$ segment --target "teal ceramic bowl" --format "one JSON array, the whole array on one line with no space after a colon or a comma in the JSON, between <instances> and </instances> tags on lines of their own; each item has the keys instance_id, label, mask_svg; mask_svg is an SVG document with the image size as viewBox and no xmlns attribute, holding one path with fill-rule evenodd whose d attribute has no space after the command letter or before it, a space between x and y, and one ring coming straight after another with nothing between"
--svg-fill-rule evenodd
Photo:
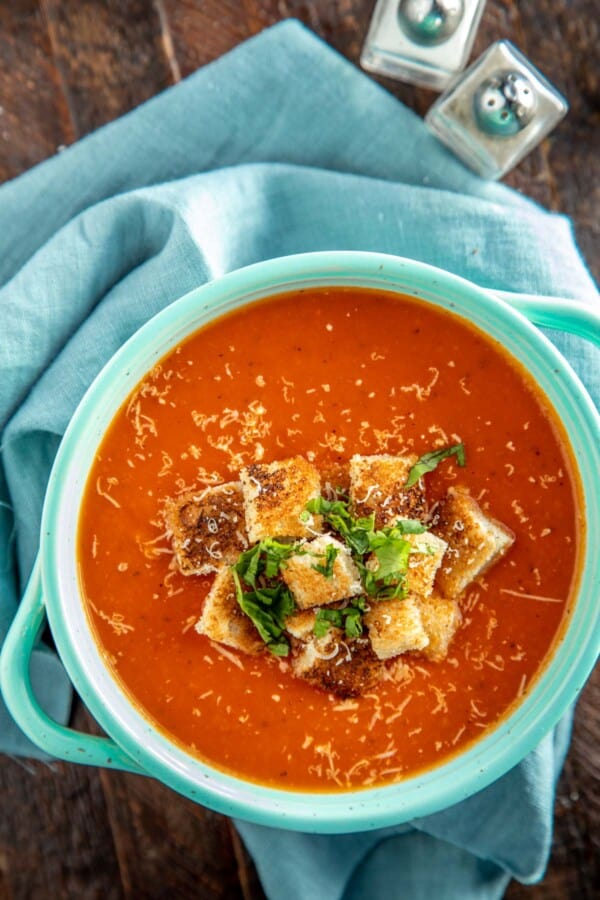
<instances>
[{"instance_id":1,"label":"teal ceramic bowl","mask_svg":"<svg viewBox=\"0 0 600 900\"><path fill-rule=\"evenodd\" d=\"M108 363L85 395L62 442L49 483L43 517L39 560L2 653L2 689L12 714L30 738L54 756L78 762L145 773L209 808L265 825L315 832L340 833L393 825L443 809L477 792L517 764L546 734L575 699L596 659L600 640L600 555L597 551L597 536L600 532L600 419L589 397L569 365L530 321L577 333L599 343L600 319L578 303L513 296L511 304L468 282L427 265L390 256L355 252L324 252L272 260L240 270L193 291L164 310L136 333ZM356 286L410 294L466 318L507 348L529 371L556 410L569 436L583 486L587 536L577 601L567 630L533 689L504 721L468 750L436 768L391 786L333 794L289 792L260 786L222 773L190 756L155 729L114 680L91 633L78 590L76 534L81 499L90 465L106 430L122 401L153 365L184 338L215 317L260 298L300 288L330 285ZM52 722L39 708L28 678L28 662L37 637L47 615L58 651L76 689L108 737L89 737Z\"/></svg>"}]
</instances>

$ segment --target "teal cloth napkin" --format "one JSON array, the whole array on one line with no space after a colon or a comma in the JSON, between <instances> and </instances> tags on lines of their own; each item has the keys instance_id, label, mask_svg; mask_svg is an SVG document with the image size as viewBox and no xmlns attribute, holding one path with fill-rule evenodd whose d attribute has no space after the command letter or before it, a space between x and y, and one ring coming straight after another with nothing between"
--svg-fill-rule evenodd
<instances>
[{"instance_id":1,"label":"teal cloth napkin","mask_svg":"<svg viewBox=\"0 0 600 900\"><path fill-rule=\"evenodd\" d=\"M266 258L317 249L367 249L407 256L443 267L488 287L598 301L596 290L575 247L568 219L546 212L506 187L477 179L435 141L418 118L298 24L285 21L49 161L0 188L0 424L2 428L0 480L0 640L5 635L36 554L45 486L60 439L80 398L102 365L144 321L188 290L233 269ZM462 898L498 898L512 875L528 883L542 876L549 851L555 782L568 747L569 721L565 721L517 768L483 792L452 809L396 829L337 837L294 834L238 823L270 898ZM71 692L60 662L42 646L33 659L33 681L44 707L61 722L67 719ZM598 357L592 347L577 339L556 334L552 337L598 400L600 393ZM40 755L15 727L0 702L0 748L9 754Z\"/></svg>"}]
</instances>

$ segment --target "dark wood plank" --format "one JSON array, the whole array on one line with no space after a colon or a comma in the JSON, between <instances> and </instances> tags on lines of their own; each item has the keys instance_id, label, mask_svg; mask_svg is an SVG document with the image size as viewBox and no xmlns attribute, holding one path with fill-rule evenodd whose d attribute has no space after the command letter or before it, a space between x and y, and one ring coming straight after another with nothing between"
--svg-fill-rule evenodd
<instances>
[{"instance_id":1,"label":"dark wood plank","mask_svg":"<svg viewBox=\"0 0 600 900\"><path fill-rule=\"evenodd\" d=\"M75 136L68 108L61 90L60 78L53 61L48 34L36 0L19 0L13 3L0 5L0 183L17 175L56 152L59 147L71 142Z\"/></svg>"},{"instance_id":2,"label":"dark wood plank","mask_svg":"<svg viewBox=\"0 0 600 900\"><path fill-rule=\"evenodd\" d=\"M598 6L596 0L578 0L574 3L563 0L539 0L535 4L519 3L524 51L566 97L570 105L568 116L541 146L541 152L545 155L549 172L548 179L551 195L547 205L552 209L573 217L579 243L597 280L600 280L600 220L598 214L600 207L600 109L598 50L599 44L598 21ZM525 182L520 186L525 193L530 193Z\"/></svg>"},{"instance_id":3,"label":"dark wood plank","mask_svg":"<svg viewBox=\"0 0 600 900\"><path fill-rule=\"evenodd\" d=\"M50 764L28 761L12 760L4 756L0 762L0 791L2 798L2 814L0 818L0 896L17 900L30 900L34 898L60 898L64 900L118 900L121 896L119 867L99 773L93 769L54 762ZM80 710L76 720L80 726L84 717Z\"/></svg>"},{"instance_id":4,"label":"dark wood plank","mask_svg":"<svg viewBox=\"0 0 600 900\"><path fill-rule=\"evenodd\" d=\"M230 820L186 799L153 779L110 770L100 770L99 775L119 867L119 876L111 885L124 898L146 898L179 897L200 900L246 900L250 896L255 900L256 894L249 895L253 880L258 881ZM101 734L100 728L88 712L80 708L80 722L82 729L90 733Z\"/></svg>"},{"instance_id":5,"label":"dark wood plank","mask_svg":"<svg viewBox=\"0 0 600 900\"><path fill-rule=\"evenodd\" d=\"M71 114L77 138L125 113L170 85L179 77L179 70L172 56L164 22L153 0L39 0L46 19L54 57L61 76L63 89Z\"/></svg>"},{"instance_id":6,"label":"dark wood plank","mask_svg":"<svg viewBox=\"0 0 600 900\"><path fill-rule=\"evenodd\" d=\"M512 882L506 894L506 900L593 900L600 895L600 764L600 722L597 712L600 701L600 669L596 669L580 697L575 719L572 742L566 764L559 783L555 808L555 826L551 860L545 878L540 884L526 887Z\"/></svg>"},{"instance_id":7,"label":"dark wood plank","mask_svg":"<svg viewBox=\"0 0 600 900\"><path fill-rule=\"evenodd\" d=\"M169 22L173 45L184 76L219 57L247 38L286 18L298 19L350 60L357 64L373 7L373 0L346 0L342 3L332 3L328 0L202 0L160 0ZM408 97L412 96L413 88L389 81L395 93L406 91Z\"/></svg>"},{"instance_id":8,"label":"dark wood plank","mask_svg":"<svg viewBox=\"0 0 600 900\"><path fill-rule=\"evenodd\" d=\"M251 0L208 0L200 3L195 0L161 0L161 6L168 25L174 51L183 77L190 74L200 67L212 61L269 25L277 21L279 17L274 18L268 4Z\"/></svg>"},{"instance_id":9,"label":"dark wood plank","mask_svg":"<svg viewBox=\"0 0 600 900\"><path fill-rule=\"evenodd\" d=\"M237 861L233 847L229 823L227 819L177 795L158 782L139 776L103 771L101 778L120 867L120 878L125 898L145 897L151 900L164 897L193 898L200 900L243 900L244 896L239 879Z\"/></svg>"},{"instance_id":10,"label":"dark wood plank","mask_svg":"<svg viewBox=\"0 0 600 900\"><path fill-rule=\"evenodd\" d=\"M233 823L230 821L229 826L238 869L238 875L244 900L266 900L266 896L262 888L255 866L240 837Z\"/></svg>"}]
</instances>

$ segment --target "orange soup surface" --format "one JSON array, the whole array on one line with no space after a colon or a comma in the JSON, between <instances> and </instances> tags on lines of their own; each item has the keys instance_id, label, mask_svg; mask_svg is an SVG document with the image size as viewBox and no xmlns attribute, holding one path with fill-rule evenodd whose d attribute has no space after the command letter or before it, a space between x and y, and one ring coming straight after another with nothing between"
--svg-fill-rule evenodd
<instances>
[{"instance_id":1,"label":"orange soup surface","mask_svg":"<svg viewBox=\"0 0 600 900\"><path fill-rule=\"evenodd\" d=\"M224 771L282 789L332 791L389 783L443 762L488 732L530 688L562 630L574 588L583 526L577 499L579 493L566 442L551 410L522 368L490 339L458 317L408 297L353 288L320 288L274 297L225 316L191 336L157 365L118 412L101 444L86 487L78 536L82 589L92 628L110 671L153 725L190 753ZM407 653L393 677L357 699L343 700L292 676L286 659L246 656L213 643L193 630L214 577L184 576L174 569L160 509L165 498L222 481L236 480L241 467L303 454L327 476L354 454L421 454L461 441L466 449L466 467L449 458L426 478L429 504L442 497L451 485L464 485L487 512L513 530L517 539L508 554L461 597L462 625L442 663Z\"/></svg>"}]
</instances>

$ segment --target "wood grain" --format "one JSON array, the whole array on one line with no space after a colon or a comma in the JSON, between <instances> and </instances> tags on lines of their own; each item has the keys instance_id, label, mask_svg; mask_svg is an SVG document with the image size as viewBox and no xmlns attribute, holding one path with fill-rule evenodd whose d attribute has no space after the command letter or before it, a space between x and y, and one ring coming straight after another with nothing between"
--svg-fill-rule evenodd
<instances>
[{"instance_id":1,"label":"wood grain","mask_svg":"<svg viewBox=\"0 0 600 900\"><path fill-rule=\"evenodd\" d=\"M118 116L277 21L290 16L298 18L357 65L374 0L167 0L14 0L0 5L0 181L13 177L83 135ZM55 763L49 765L0 759L3 814L0 818L0 898L45 900L91 898L223 898L265 900L256 872L230 821L191 803L154 782L135 776ZM567 120L505 179L509 184L553 210L571 215L592 271L600 275L598 208L600 181L598 153L600 117L597 0L540 0L533 4L511 0L488 0L473 55L501 37L511 39L568 97L571 107ZM590 900L600 895L600 671L596 672L583 692L577 710L571 750L558 789L552 858L543 883L527 888L512 882L506 900ZM423 115L436 95L409 85L382 79L385 88ZM75 718L78 728L97 730L81 705Z\"/></svg>"},{"instance_id":2,"label":"wood grain","mask_svg":"<svg viewBox=\"0 0 600 900\"><path fill-rule=\"evenodd\" d=\"M28 761L15 761L3 758L0 767L0 788L2 799L2 814L0 818L0 864L2 876L0 896L17 900L29 900L33 898L120 898L120 875L114 840L108 817L106 802L98 771L89 768L58 763L46 764ZM76 718L76 726L83 725L83 714L80 709Z\"/></svg>"},{"instance_id":3,"label":"wood grain","mask_svg":"<svg viewBox=\"0 0 600 900\"><path fill-rule=\"evenodd\" d=\"M76 137L80 137L125 113L173 83L177 74L165 53L160 16L152 0L101 0L41 0L55 65L71 116Z\"/></svg>"},{"instance_id":4,"label":"wood grain","mask_svg":"<svg viewBox=\"0 0 600 900\"><path fill-rule=\"evenodd\" d=\"M56 152L58 148L74 140L74 132L67 104L61 89L60 82L52 56L50 41L41 12L35 0L18 0L15 4L0 4L0 182L13 177Z\"/></svg>"},{"instance_id":5,"label":"wood grain","mask_svg":"<svg viewBox=\"0 0 600 900\"><path fill-rule=\"evenodd\" d=\"M544 881L538 885L525 887L513 881L506 894L506 900L596 900L600 892L600 790L600 757L598 750L600 735L600 724L597 712L600 701L600 668L593 673L582 694L576 713L570 752L558 786L555 810L555 825L551 861Z\"/></svg>"},{"instance_id":6,"label":"wood grain","mask_svg":"<svg viewBox=\"0 0 600 900\"><path fill-rule=\"evenodd\" d=\"M226 819L182 798L174 798L170 790L157 782L142 777L104 771L99 775L106 802L110 827L114 838L119 866L120 880L124 898L157 898L165 896L167 888L170 896L203 898L243 898L229 824ZM165 865L168 865L168 878L165 878Z\"/></svg>"},{"instance_id":7,"label":"wood grain","mask_svg":"<svg viewBox=\"0 0 600 900\"><path fill-rule=\"evenodd\" d=\"M599 59L600 35L597 0L578 0L577 4L539 0L534 4L519 4L522 34L522 48L567 98L570 108L568 116L541 146L541 153L545 156L547 169L545 176L550 194L548 206L573 218L577 237L596 279L600 278L600 97L600 70ZM524 193L529 193L526 185L520 186ZM544 27L537 27L538 16Z\"/></svg>"}]
</instances>

